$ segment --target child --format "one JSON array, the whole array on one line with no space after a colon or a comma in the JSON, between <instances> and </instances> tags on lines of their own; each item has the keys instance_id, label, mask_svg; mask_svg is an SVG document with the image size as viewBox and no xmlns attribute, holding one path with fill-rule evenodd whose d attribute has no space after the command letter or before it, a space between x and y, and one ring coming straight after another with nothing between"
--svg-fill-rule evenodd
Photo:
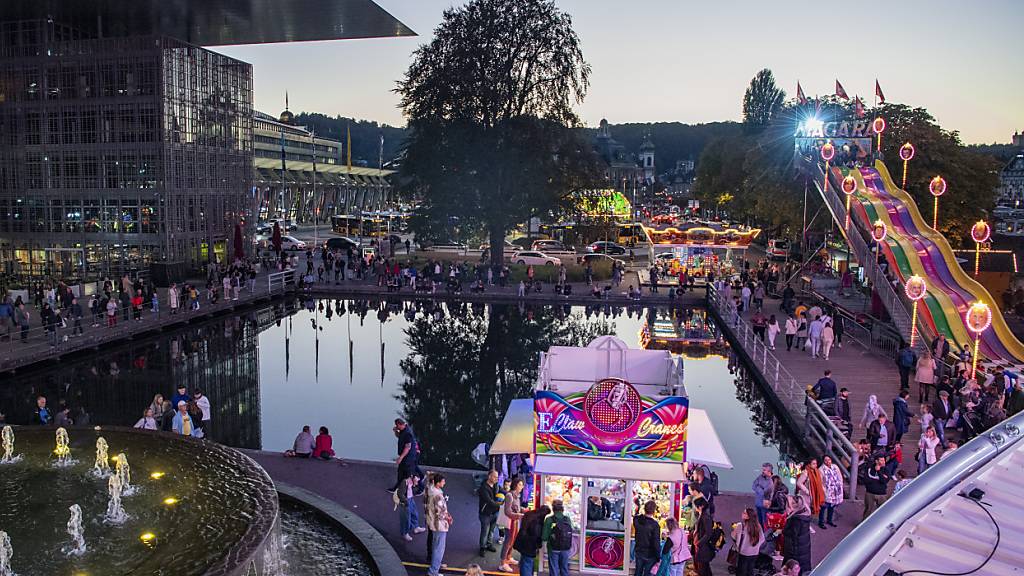
<instances>
[{"instance_id":1,"label":"child","mask_svg":"<svg viewBox=\"0 0 1024 576\"><path fill-rule=\"evenodd\" d=\"M934 420L934 417L931 412L931 407L927 404L922 404L920 408L921 412L919 419L921 426L921 435L923 436L925 432L932 424Z\"/></svg>"},{"instance_id":2,"label":"child","mask_svg":"<svg viewBox=\"0 0 1024 576\"><path fill-rule=\"evenodd\" d=\"M897 471L895 476L897 480L894 489L893 494L895 494L905 487L910 483L911 479L907 478L906 474L902 469Z\"/></svg>"},{"instance_id":3,"label":"child","mask_svg":"<svg viewBox=\"0 0 1024 576\"><path fill-rule=\"evenodd\" d=\"M470 563L467 567L465 574L467 576L483 576L483 572L481 566L475 563Z\"/></svg>"},{"instance_id":4,"label":"child","mask_svg":"<svg viewBox=\"0 0 1024 576\"><path fill-rule=\"evenodd\" d=\"M415 487L418 485L419 479L415 474L405 479L405 480L394 493L395 509L399 511L400 531L403 539L407 541L412 541L412 535L423 533L426 529L420 526L420 520L414 494Z\"/></svg>"}]
</instances>

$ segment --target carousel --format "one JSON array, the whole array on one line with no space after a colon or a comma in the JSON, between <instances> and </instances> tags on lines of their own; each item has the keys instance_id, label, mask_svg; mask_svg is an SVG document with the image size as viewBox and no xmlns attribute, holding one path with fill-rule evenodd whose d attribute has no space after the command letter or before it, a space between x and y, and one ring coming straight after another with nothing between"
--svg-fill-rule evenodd
<instances>
[{"instance_id":1,"label":"carousel","mask_svg":"<svg viewBox=\"0 0 1024 576\"><path fill-rule=\"evenodd\" d=\"M684 270L695 284L704 284L709 275L722 276L731 276L743 258L745 251L760 233L760 229L729 225L718 222L652 220L650 224L644 226L645 233L650 240L650 260L664 266L667 276L677 277Z\"/></svg>"},{"instance_id":2,"label":"carousel","mask_svg":"<svg viewBox=\"0 0 1024 576\"><path fill-rule=\"evenodd\" d=\"M615 336L601 336L584 348L555 346L542 355L533 399L513 399L490 450L490 455L531 455L534 472L534 501L549 505L559 498L576 531L570 555L572 568L584 573L629 574L631 565L632 519L648 500L658 503L657 519L662 523L670 517L681 520L687 466L698 464L731 469L732 465L705 410L690 407L684 386L682 359L664 350L633 350Z\"/></svg>"}]
</instances>

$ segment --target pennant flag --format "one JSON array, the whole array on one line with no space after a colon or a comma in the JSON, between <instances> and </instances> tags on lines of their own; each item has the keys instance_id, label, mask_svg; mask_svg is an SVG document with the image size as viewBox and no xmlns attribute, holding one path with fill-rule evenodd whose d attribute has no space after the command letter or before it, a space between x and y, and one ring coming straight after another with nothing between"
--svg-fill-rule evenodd
<instances>
[{"instance_id":1,"label":"pennant flag","mask_svg":"<svg viewBox=\"0 0 1024 576\"><path fill-rule=\"evenodd\" d=\"M347 159L347 167L349 172L351 172L352 164L351 138L350 127L350 123L347 127L347 139L346 143Z\"/></svg>"},{"instance_id":2,"label":"pennant flag","mask_svg":"<svg viewBox=\"0 0 1024 576\"><path fill-rule=\"evenodd\" d=\"M855 113L857 118L863 118L865 115L865 110L861 100L858 95L855 99Z\"/></svg>"},{"instance_id":3,"label":"pennant flag","mask_svg":"<svg viewBox=\"0 0 1024 576\"><path fill-rule=\"evenodd\" d=\"M879 103L885 103L885 97L880 87L878 80L876 78L875 87L875 95L877 98Z\"/></svg>"},{"instance_id":4,"label":"pennant flag","mask_svg":"<svg viewBox=\"0 0 1024 576\"><path fill-rule=\"evenodd\" d=\"M798 80L797 87L797 91L796 93L798 101L800 105L805 105L808 101L800 84Z\"/></svg>"},{"instance_id":5,"label":"pennant flag","mask_svg":"<svg viewBox=\"0 0 1024 576\"><path fill-rule=\"evenodd\" d=\"M835 97L841 98L845 100L849 100L848 94L837 79L835 87Z\"/></svg>"}]
</instances>

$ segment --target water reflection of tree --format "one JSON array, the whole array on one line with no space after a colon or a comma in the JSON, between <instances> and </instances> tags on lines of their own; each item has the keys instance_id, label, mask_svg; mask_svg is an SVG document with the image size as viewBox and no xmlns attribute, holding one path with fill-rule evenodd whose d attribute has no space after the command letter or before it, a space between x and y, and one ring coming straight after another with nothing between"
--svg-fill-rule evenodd
<instances>
[{"instance_id":1,"label":"water reflection of tree","mask_svg":"<svg viewBox=\"0 0 1024 576\"><path fill-rule=\"evenodd\" d=\"M464 313L431 318L419 317L406 330L410 355L399 363L405 378L398 396L405 414L421 441L424 461L437 466L471 466L469 453L477 443L492 441L511 399L530 397L537 377L539 354L554 345L583 346L599 335L614 334L615 324L601 318L585 319L581 314L566 314L563 308L521 308L505 305L492 305L483 316L468 310Z\"/></svg>"}]
</instances>

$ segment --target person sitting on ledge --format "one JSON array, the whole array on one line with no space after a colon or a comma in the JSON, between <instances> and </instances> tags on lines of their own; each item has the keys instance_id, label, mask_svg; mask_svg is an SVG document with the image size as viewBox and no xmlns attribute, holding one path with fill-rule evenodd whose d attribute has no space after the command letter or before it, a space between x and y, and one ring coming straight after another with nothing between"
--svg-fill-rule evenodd
<instances>
[{"instance_id":1,"label":"person sitting on ledge","mask_svg":"<svg viewBox=\"0 0 1024 576\"><path fill-rule=\"evenodd\" d=\"M308 425L305 425L295 439L293 443L293 449L285 451L284 456L289 457L310 458L315 446L315 442Z\"/></svg>"},{"instance_id":2,"label":"person sitting on ledge","mask_svg":"<svg viewBox=\"0 0 1024 576\"><path fill-rule=\"evenodd\" d=\"M315 446L312 453L313 458L319 458L325 460L329 460L334 457L335 453L332 447L332 438L329 434L327 427L321 426L319 429L319 433L315 440Z\"/></svg>"}]
</instances>

